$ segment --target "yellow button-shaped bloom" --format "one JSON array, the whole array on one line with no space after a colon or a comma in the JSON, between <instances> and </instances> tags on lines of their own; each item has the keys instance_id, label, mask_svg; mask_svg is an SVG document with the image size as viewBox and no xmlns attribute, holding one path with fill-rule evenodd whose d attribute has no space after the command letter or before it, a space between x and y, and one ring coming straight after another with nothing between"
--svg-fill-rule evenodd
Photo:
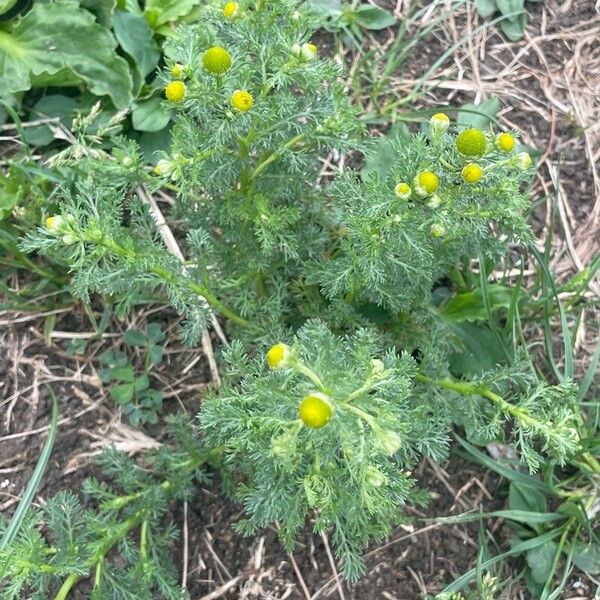
<instances>
[{"instance_id":1,"label":"yellow button-shaped bloom","mask_svg":"<svg viewBox=\"0 0 600 600\"><path fill-rule=\"evenodd\" d=\"M496 140L496 144L498 148L504 152L509 153L515 148L516 144L515 138L509 133L504 132L497 135Z\"/></svg>"},{"instance_id":2,"label":"yellow button-shaped bloom","mask_svg":"<svg viewBox=\"0 0 600 600\"><path fill-rule=\"evenodd\" d=\"M424 191L428 195L435 193L439 188L439 178L437 174L431 171L423 171L417 175L416 180L418 187Z\"/></svg>"},{"instance_id":3,"label":"yellow button-shaped bloom","mask_svg":"<svg viewBox=\"0 0 600 600\"><path fill-rule=\"evenodd\" d=\"M171 102L177 103L182 101L185 98L187 90L186 85L182 81L176 80L178 81L171 81L165 88L164 92L167 99Z\"/></svg>"},{"instance_id":4,"label":"yellow button-shaped bloom","mask_svg":"<svg viewBox=\"0 0 600 600\"><path fill-rule=\"evenodd\" d=\"M202 61L204 69L208 72L214 75L222 75L230 69L232 64L232 60L231 56L227 50L218 46L214 46L205 51Z\"/></svg>"},{"instance_id":5,"label":"yellow button-shaped bloom","mask_svg":"<svg viewBox=\"0 0 600 600\"><path fill-rule=\"evenodd\" d=\"M478 164L474 163L469 163L463 167L461 174L462 179L467 183L472 184L479 182L484 176L484 171Z\"/></svg>"},{"instance_id":6,"label":"yellow button-shaped bloom","mask_svg":"<svg viewBox=\"0 0 600 600\"><path fill-rule=\"evenodd\" d=\"M266 355L266 359L268 366L272 369L279 369L286 368L289 364L289 360L291 353L289 346L283 343L277 343L270 348Z\"/></svg>"},{"instance_id":7,"label":"yellow button-shaped bloom","mask_svg":"<svg viewBox=\"0 0 600 600\"><path fill-rule=\"evenodd\" d=\"M401 182L396 185L394 191L396 196L401 199L405 200L409 199L412 193L411 187L405 182Z\"/></svg>"},{"instance_id":8,"label":"yellow button-shaped bloom","mask_svg":"<svg viewBox=\"0 0 600 600\"><path fill-rule=\"evenodd\" d=\"M63 224L63 219L59 214L54 216L50 216L46 218L45 223L46 229L51 232L56 232Z\"/></svg>"},{"instance_id":9,"label":"yellow button-shaped bloom","mask_svg":"<svg viewBox=\"0 0 600 600\"><path fill-rule=\"evenodd\" d=\"M460 153L466 156L481 156L485 153L487 144L485 134L481 130L472 128L463 131L456 137L456 147Z\"/></svg>"},{"instance_id":10,"label":"yellow button-shaped bloom","mask_svg":"<svg viewBox=\"0 0 600 600\"><path fill-rule=\"evenodd\" d=\"M319 392L314 392L304 397L299 407L299 417L306 426L313 428L320 428L326 425L330 420L334 412L334 407L329 396Z\"/></svg>"},{"instance_id":11,"label":"yellow button-shaped bloom","mask_svg":"<svg viewBox=\"0 0 600 600\"><path fill-rule=\"evenodd\" d=\"M223 14L226 18L231 19L236 17L239 13L239 4L236 2L227 2L223 8Z\"/></svg>"},{"instance_id":12,"label":"yellow button-shaped bloom","mask_svg":"<svg viewBox=\"0 0 600 600\"><path fill-rule=\"evenodd\" d=\"M243 112L247 112L253 107L254 103L253 97L251 93L246 90L237 90L232 93L231 99L231 105L237 110Z\"/></svg>"}]
</instances>

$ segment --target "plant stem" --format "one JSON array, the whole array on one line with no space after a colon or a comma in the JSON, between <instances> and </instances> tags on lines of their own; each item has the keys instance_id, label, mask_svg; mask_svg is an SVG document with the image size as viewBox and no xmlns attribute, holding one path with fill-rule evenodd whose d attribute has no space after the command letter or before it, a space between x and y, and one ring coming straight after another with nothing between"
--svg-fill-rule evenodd
<instances>
[{"instance_id":1,"label":"plant stem","mask_svg":"<svg viewBox=\"0 0 600 600\"><path fill-rule=\"evenodd\" d=\"M291 139L274 152L256 167L251 176L251 180L255 179L272 163L279 157L284 149L288 149L292 147L296 144L304 139L304 134L299 134Z\"/></svg>"}]
</instances>

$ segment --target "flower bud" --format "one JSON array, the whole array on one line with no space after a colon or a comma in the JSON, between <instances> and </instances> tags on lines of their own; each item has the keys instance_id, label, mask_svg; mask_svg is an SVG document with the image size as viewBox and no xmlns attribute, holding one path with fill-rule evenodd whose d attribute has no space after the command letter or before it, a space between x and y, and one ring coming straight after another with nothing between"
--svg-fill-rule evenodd
<instances>
[{"instance_id":1,"label":"flower bud","mask_svg":"<svg viewBox=\"0 0 600 600\"><path fill-rule=\"evenodd\" d=\"M223 13L224 17L228 19L232 19L238 16L240 11L239 10L239 4L236 2L227 2L223 8Z\"/></svg>"},{"instance_id":2,"label":"flower bud","mask_svg":"<svg viewBox=\"0 0 600 600\"><path fill-rule=\"evenodd\" d=\"M317 57L318 50L317 46L311 43L306 43L302 45L301 50L302 57L306 60L309 61L315 60Z\"/></svg>"},{"instance_id":3,"label":"flower bud","mask_svg":"<svg viewBox=\"0 0 600 600\"><path fill-rule=\"evenodd\" d=\"M396 185L394 191L396 196L402 200L408 200L412 194L412 190L410 186L405 182L401 182Z\"/></svg>"},{"instance_id":4,"label":"flower bud","mask_svg":"<svg viewBox=\"0 0 600 600\"><path fill-rule=\"evenodd\" d=\"M176 79L180 79L184 77L184 71L185 67L181 64L177 63L171 67L171 73L172 77Z\"/></svg>"},{"instance_id":5,"label":"flower bud","mask_svg":"<svg viewBox=\"0 0 600 600\"><path fill-rule=\"evenodd\" d=\"M61 228L64 224L64 220L62 216L58 215L50 216L46 218L45 222L45 226L49 233L57 233Z\"/></svg>"},{"instance_id":6,"label":"flower bud","mask_svg":"<svg viewBox=\"0 0 600 600\"><path fill-rule=\"evenodd\" d=\"M433 236L437 238L443 237L444 236L446 231L444 226L440 223L436 223L431 225L430 231Z\"/></svg>"},{"instance_id":7,"label":"flower bud","mask_svg":"<svg viewBox=\"0 0 600 600\"><path fill-rule=\"evenodd\" d=\"M509 133L504 132L496 135L496 145L502 152L509 153L515 148L516 144L515 138Z\"/></svg>"},{"instance_id":8,"label":"flower bud","mask_svg":"<svg viewBox=\"0 0 600 600\"><path fill-rule=\"evenodd\" d=\"M428 208L434 209L438 208L442 203L442 198L437 194L433 194L427 203Z\"/></svg>"},{"instance_id":9,"label":"flower bud","mask_svg":"<svg viewBox=\"0 0 600 600\"><path fill-rule=\"evenodd\" d=\"M439 187L439 177L433 171L423 171L416 176L414 180L415 192L419 197L423 198L436 192Z\"/></svg>"},{"instance_id":10,"label":"flower bud","mask_svg":"<svg viewBox=\"0 0 600 600\"><path fill-rule=\"evenodd\" d=\"M445 132L448 128L450 124L450 120L448 116L444 113L439 112L433 115L430 120L430 132L433 134L439 134Z\"/></svg>"},{"instance_id":11,"label":"flower bud","mask_svg":"<svg viewBox=\"0 0 600 600\"><path fill-rule=\"evenodd\" d=\"M330 397L320 392L314 392L304 397L299 407L299 417L306 426L317 429L326 425L330 420L334 412L334 408Z\"/></svg>"},{"instance_id":12,"label":"flower bud","mask_svg":"<svg viewBox=\"0 0 600 600\"><path fill-rule=\"evenodd\" d=\"M231 99L231 105L237 110L241 112L247 112L253 107L254 103L253 97L251 93L246 90L237 90L232 93Z\"/></svg>"},{"instance_id":13,"label":"flower bud","mask_svg":"<svg viewBox=\"0 0 600 600\"><path fill-rule=\"evenodd\" d=\"M290 347L283 343L277 343L270 348L266 355L266 359L268 366L272 369L283 369L288 367L290 363L291 351Z\"/></svg>"},{"instance_id":14,"label":"flower bud","mask_svg":"<svg viewBox=\"0 0 600 600\"><path fill-rule=\"evenodd\" d=\"M393 431L389 430L387 431L383 431L379 436L379 441L383 449L388 455L392 455L396 453L399 449L401 445L401 440L399 435Z\"/></svg>"},{"instance_id":15,"label":"flower bud","mask_svg":"<svg viewBox=\"0 0 600 600\"><path fill-rule=\"evenodd\" d=\"M521 169L525 171L530 168L532 164L532 160L530 155L526 152L521 152L515 156L515 164Z\"/></svg>"},{"instance_id":16,"label":"flower bud","mask_svg":"<svg viewBox=\"0 0 600 600\"><path fill-rule=\"evenodd\" d=\"M484 175L484 171L478 164L474 163L469 163L464 166L461 172L461 177L466 183L473 184L478 182L482 179Z\"/></svg>"}]
</instances>

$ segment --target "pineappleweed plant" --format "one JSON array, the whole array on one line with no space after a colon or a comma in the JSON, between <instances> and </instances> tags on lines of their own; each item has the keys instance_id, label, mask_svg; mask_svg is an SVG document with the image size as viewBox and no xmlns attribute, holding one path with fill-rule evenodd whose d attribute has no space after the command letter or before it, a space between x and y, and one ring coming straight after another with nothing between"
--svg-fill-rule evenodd
<instances>
[{"instance_id":1,"label":"pineappleweed plant","mask_svg":"<svg viewBox=\"0 0 600 600\"><path fill-rule=\"evenodd\" d=\"M288 551L308 518L317 532L329 532L348 579L363 573L362 550L369 541L383 539L402 518L399 506L425 498L415 487L411 471L423 455L439 461L446 456L453 424L463 426L472 441L511 440L532 471L545 459L562 464L580 451L574 385L567 380L554 387L540 380L532 368L518 361L466 381L451 376L449 356L461 344L439 309L439 293L447 276L475 257L492 262L504 254L509 243L526 243L532 238L524 217L529 201L523 190L531 176L531 157L516 151L515 132L458 131L444 112L433 116L427 132L393 144L394 162L388 173L364 176L348 167L335 176L322 176L324 156L369 154L372 142L344 90L341 66L320 54L313 38L316 24L300 3L290 0L260 0L234 3L208 2L199 24L179 29L166 51L170 62L164 72L165 100L178 111L171 149L148 174L134 142L118 142L111 156L90 157L64 165L74 174L71 185L63 189L59 212L50 214L42 227L22 243L24 249L61 256L71 266L74 292L86 299L93 291L113 296L123 312L149 291L164 298L186 319L182 338L194 345L214 311L225 318L232 341L224 350L225 384L202 402L196 434L204 446L219 457L227 489L243 503L248 516L236 526L246 534L275 521ZM166 185L178 196L171 216L185 235L186 262L182 263L163 246L147 206L132 191L142 183L154 190Z\"/></svg>"}]
</instances>

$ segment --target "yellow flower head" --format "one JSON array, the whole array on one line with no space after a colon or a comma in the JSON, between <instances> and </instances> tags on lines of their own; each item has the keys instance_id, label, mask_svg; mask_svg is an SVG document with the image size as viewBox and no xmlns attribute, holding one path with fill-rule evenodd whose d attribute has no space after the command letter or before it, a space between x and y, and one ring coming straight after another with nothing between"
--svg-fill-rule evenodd
<instances>
[{"instance_id":1,"label":"yellow flower head","mask_svg":"<svg viewBox=\"0 0 600 600\"><path fill-rule=\"evenodd\" d=\"M486 150L486 138L484 132L478 129L471 128L463 131L456 137L456 147L460 153L466 156L482 156Z\"/></svg>"},{"instance_id":2,"label":"yellow flower head","mask_svg":"<svg viewBox=\"0 0 600 600\"><path fill-rule=\"evenodd\" d=\"M303 57L307 60L313 60L317 58L318 49L316 45L312 43L304 43L301 48L301 53Z\"/></svg>"},{"instance_id":3,"label":"yellow flower head","mask_svg":"<svg viewBox=\"0 0 600 600\"><path fill-rule=\"evenodd\" d=\"M515 148L516 144L515 138L509 133L504 132L496 135L496 144L499 149L505 153L509 153Z\"/></svg>"},{"instance_id":4,"label":"yellow flower head","mask_svg":"<svg viewBox=\"0 0 600 600\"><path fill-rule=\"evenodd\" d=\"M282 369L288 367L291 354L290 347L283 343L277 343L270 348L266 355L266 359L268 366L272 369Z\"/></svg>"},{"instance_id":5,"label":"yellow flower head","mask_svg":"<svg viewBox=\"0 0 600 600\"><path fill-rule=\"evenodd\" d=\"M437 238L443 237L445 233L445 229L444 226L438 223L436 223L431 226L430 231L433 236Z\"/></svg>"},{"instance_id":6,"label":"yellow flower head","mask_svg":"<svg viewBox=\"0 0 600 600\"><path fill-rule=\"evenodd\" d=\"M326 425L330 420L334 412L334 407L331 401L331 398L324 394L319 392L314 392L304 397L299 407L299 417L306 426L313 428L320 428Z\"/></svg>"},{"instance_id":7,"label":"yellow flower head","mask_svg":"<svg viewBox=\"0 0 600 600\"><path fill-rule=\"evenodd\" d=\"M478 164L474 163L469 163L464 166L461 172L461 177L466 183L473 184L478 182L482 179L484 175L484 171Z\"/></svg>"},{"instance_id":8,"label":"yellow flower head","mask_svg":"<svg viewBox=\"0 0 600 600\"><path fill-rule=\"evenodd\" d=\"M170 102L177 103L182 101L185 97L187 90L187 86L181 81L177 80L175 81L171 81L165 88L164 92L166 97Z\"/></svg>"},{"instance_id":9,"label":"yellow flower head","mask_svg":"<svg viewBox=\"0 0 600 600\"><path fill-rule=\"evenodd\" d=\"M447 130L450 124L450 120L448 116L444 113L439 112L433 115L430 120L430 127L432 132L439 133L443 132Z\"/></svg>"},{"instance_id":10,"label":"yellow flower head","mask_svg":"<svg viewBox=\"0 0 600 600\"><path fill-rule=\"evenodd\" d=\"M434 193L439 189L439 178L437 174L431 171L421 171L415 178L415 185L416 191L419 196L424 197Z\"/></svg>"},{"instance_id":11,"label":"yellow flower head","mask_svg":"<svg viewBox=\"0 0 600 600\"><path fill-rule=\"evenodd\" d=\"M412 193L411 187L405 182L401 182L396 185L394 190L397 197L403 200L409 199Z\"/></svg>"},{"instance_id":12,"label":"yellow flower head","mask_svg":"<svg viewBox=\"0 0 600 600\"><path fill-rule=\"evenodd\" d=\"M247 112L253 107L254 103L253 97L251 93L246 90L237 90L232 93L231 99L231 105L237 110L243 112Z\"/></svg>"},{"instance_id":13,"label":"yellow flower head","mask_svg":"<svg viewBox=\"0 0 600 600\"><path fill-rule=\"evenodd\" d=\"M232 19L239 15L239 4L236 2L227 2L223 8L223 14L225 18Z\"/></svg>"},{"instance_id":14,"label":"yellow flower head","mask_svg":"<svg viewBox=\"0 0 600 600\"><path fill-rule=\"evenodd\" d=\"M231 56L227 50L218 46L214 46L205 51L202 61L204 69L212 75L222 75L230 69L232 64L232 60Z\"/></svg>"},{"instance_id":15,"label":"yellow flower head","mask_svg":"<svg viewBox=\"0 0 600 600\"><path fill-rule=\"evenodd\" d=\"M171 75L176 79L180 79L184 77L184 71L185 67L179 63L175 64L171 67Z\"/></svg>"}]
</instances>

